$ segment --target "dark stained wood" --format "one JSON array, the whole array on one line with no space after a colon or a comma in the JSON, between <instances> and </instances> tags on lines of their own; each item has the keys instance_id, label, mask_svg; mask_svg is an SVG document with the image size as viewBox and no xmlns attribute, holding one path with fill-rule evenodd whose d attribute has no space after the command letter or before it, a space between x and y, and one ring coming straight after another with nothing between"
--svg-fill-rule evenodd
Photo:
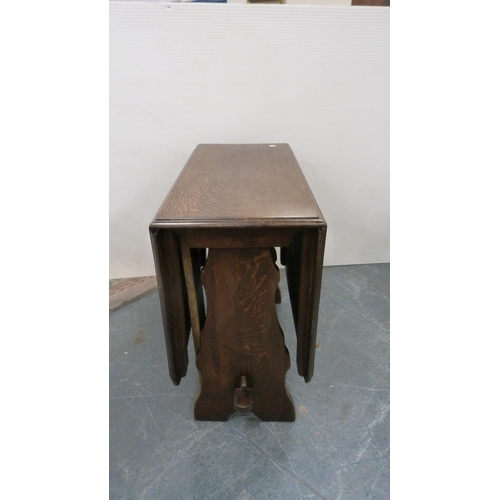
<instances>
[{"instance_id":1,"label":"dark stained wood","mask_svg":"<svg viewBox=\"0 0 500 500\"><path fill-rule=\"evenodd\" d=\"M279 280L279 272L272 258L271 249L210 249L202 277L207 296L207 316L201 337L201 345L197 355L196 364L200 373L201 391L195 404L195 418L199 420L227 420L235 411L234 401L236 388L240 387L241 376L245 377L252 394L252 412L263 421L292 421L296 418L293 403L285 385L285 375L290 366L290 357L284 342L284 336L277 319L275 304L275 295Z\"/></svg>"},{"instance_id":2,"label":"dark stained wood","mask_svg":"<svg viewBox=\"0 0 500 500\"><path fill-rule=\"evenodd\" d=\"M197 147L156 215L156 220L177 221L188 220L194 224L198 221L215 220L244 220L265 221L278 226L280 219L301 218L322 219L321 213L305 180L295 157L288 144L275 144L273 148L268 144L223 145L204 144Z\"/></svg>"},{"instance_id":3,"label":"dark stained wood","mask_svg":"<svg viewBox=\"0 0 500 500\"><path fill-rule=\"evenodd\" d=\"M311 381L314 371L317 320L322 273L321 264L323 260L326 233L326 228L305 230L297 235L291 242L287 249L282 249L282 261L286 267L287 280L297 337L297 367L299 375L303 376L306 382Z\"/></svg>"},{"instance_id":4,"label":"dark stained wood","mask_svg":"<svg viewBox=\"0 0 500 500\"><path fill-rule=\"evenodd\" d=\"M351 6L390 6L390 0L352 0Z\"/></svg>"},{"instance_id":5,"label":"dark stained wood","mask_svg":"<svg viewBox=\"0 0 500 500\"><path fill-rule=\"evenodd\" d=\"M288 245L293 236L299 232L301 228L293 227L231 228L204 228L180 229L175 231L184 238L192 248L208 247L215 248L260 248L285 245Z\"/></svg>"},{"instance_id":6,"label":"dark stained wood","mask_svg":"<svg viewBox=\"0 0 500 500\"><path fill-rule=\"evenodd\" d=\"M192 322L197 366L200 372L202 389L195 405L195 418L205 420L225 420L235 411L244 412L251 411L263 420L292 421L295 417L295 410L285 384L285 374L290 365L289 356L277 318L274 302L279 300L275 247L281 247L281 261L285 265L297 337L297 370L307 383L313 375L326 223L288 144L260 145L201 145L196 148L150 226L163 318L170 375L176 385L185 374L188 365L187 344ZM206 319L201 279L205 285L207 298L207 315Z\"/></svg>"},{"instance_id":7,"label":"dark stained wood","mask_svg":"<svg viewBox=\"0 0 500 500\"><path fill-rule=\"evenodd\" d=\"M193 267L193 275L196 295L197 301L196 299L198 321L200 329L200 336L201 334L201 329L203 328L206 316L205 315L204 293L201 281L201 271L206 262L206 252L205 248L200 249L198 248L191 248L191 255ZM195 349L198 350L199 346L195 344Z\"/></svg>"},{"instance_id":8,"label":"dark stained wood","mask_svg":"<svg viewBox=\"0 0 500 500\"><path fill-rule=\"evenodd\" d=\"M303 232L300 269L297 323L296 327L297 339L297 366L299 375L303 376L306 382L311 381L314 371L314 365L316 344L317 326L322 273L322 266L326 234L326 228L320 229L308 229Z\"/></svg>"},{"instance_id":9,"label":"dark stained wood","mask_svg":"<svg viewBox=\"0 0 500 500\"><path fill-rule=\"evenodd\" d=\"M281 304L282 300L281 289L280 291L279 285L276 290L275 297L275 303L277 304ZM271 249L272 258L274 263L278 262L277 261L277 253L275 248L273 246Z\"/></svg>"},{"instance_id":10,"label":"dark stained wood","mask_svg":"<svg viewBox=\"0 0 500 500\"><path fill-rule=\"evenodd\" d=\"M178 237L172 231L156 231L154 229L150 232L157 275L159 297L161 306L170 377L175 385L179 385L181 378L187 374L188 359L187 345L191 328L185 280L182 272L181 255Z\"/></svg>"},{"instance_id":11,"label":"dark stained wood","mask_svg":"<svg viewBox=\"0 0 500 500\"><path fill-rule=\"evenodd\" d=\"M236 412L241 413L251 413L253 406L253 392L252 388L249 388L247 384L247 378L244 374L240 378L240 382L239 386L234 391L234 408Z\"/></svg>"}]
</instances>

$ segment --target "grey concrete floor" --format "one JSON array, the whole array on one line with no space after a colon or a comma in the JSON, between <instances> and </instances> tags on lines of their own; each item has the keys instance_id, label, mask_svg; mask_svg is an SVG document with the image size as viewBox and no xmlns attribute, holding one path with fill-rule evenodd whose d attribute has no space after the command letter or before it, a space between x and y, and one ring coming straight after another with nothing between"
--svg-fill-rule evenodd
<instances>
[{"instance_id":1,"label":"grey concrete floor","mask_svg":"<svg viewBox=\"0 0 500 500\"><path fill-rule=\"evenodd\" d=\"M234 416L227 422L200 422L193 419L194 401L200 388L191 345L189 372L177 387L169 380L158 293L154 292L110 314L110 499L183 499L340 499L344 500L389 499L389 264L324 267L314 378L307 385L297 373L295 366L295 334L284 272L281 272L283 302L277 306L278 316L292 360L292 367L287 374L287 383L298 411L295 423L262 422L253 416Z\"/></svg>"}]
</instances>

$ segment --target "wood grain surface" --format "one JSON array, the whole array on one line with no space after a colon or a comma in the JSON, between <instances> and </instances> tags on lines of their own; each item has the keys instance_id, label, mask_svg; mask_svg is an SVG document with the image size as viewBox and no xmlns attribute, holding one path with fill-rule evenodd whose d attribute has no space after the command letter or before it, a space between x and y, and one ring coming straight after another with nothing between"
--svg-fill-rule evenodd
<instances>
[{"instance_id":1,"label":"wood grain surface","mask_svg":"<svg viewBox=\"0 0 500 500\"><path fill-rule=\"evenodd\" d=\"M201 392L195 404L195 418L199 420L227 420L235 411L235 391L239 386L242 375L246 377L253 399L252 412L263 421L293 421L295 417L294 405L285 385L285 376L290 366L289 352L285 345L283 333L277 319L275 303L275 296L279 280L279 271L274 261L271 249L213 249L209 251L206 265L202 274L202 280L207 296L207 316L201 336L201 343L196 360L201 382Z\"/></svg>"},{"instance_id":2,"label":"wood grain surface","mask_svg":"<svg viewBox=\"0 0 500 500\"><path fill-rule=\"evenodd\" d=\"M187 372L188 360L188 353L187 348L191 327L186 283L184 274L182 270L182 261L179 237L170 231L158 231L152 230L150 232L157 275L158 289L162 314L163 323L170 377L174 384L178 385Z\"/></svg>"},{"instance_id":3,"label":"wood grain surface","mask_svg":"<svg viewBox=\"0 0 500 500\"><path fill-rule=\"evenodd\" d=\"M189 220L190 222L210 220L255 221L264 220L276 223L283 219L324 219L320 211L291 149L288 144L240 144L226 145L202 144L197 146L156 215L155 221L176 221Z\"/></svg>"}]
</instances>

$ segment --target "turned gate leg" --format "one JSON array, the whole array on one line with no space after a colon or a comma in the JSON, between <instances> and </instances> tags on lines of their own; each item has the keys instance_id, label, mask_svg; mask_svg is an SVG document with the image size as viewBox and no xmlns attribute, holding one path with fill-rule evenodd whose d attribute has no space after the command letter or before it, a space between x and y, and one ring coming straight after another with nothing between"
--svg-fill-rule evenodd
<instances>
[{"instance_id":1,"label":"turned gate leg","mask_svg":"<svg viewBox=\"0 0 500 500\"><path fill-rule=\"evenodd\" d=\"M285 376L290 366L290 357L284 342L284 337L276 315L275 300L279 279L279 272L270 249L213 249L209 251L208 258L201 277L207 295L207 316L201 333L200 345L195 362L200 373L201 391L195 403L195 420L226 420L236 411L247 413L251 412L264 421L295 421L295 409L285 384Z\"/></svg>"}]
</instances>

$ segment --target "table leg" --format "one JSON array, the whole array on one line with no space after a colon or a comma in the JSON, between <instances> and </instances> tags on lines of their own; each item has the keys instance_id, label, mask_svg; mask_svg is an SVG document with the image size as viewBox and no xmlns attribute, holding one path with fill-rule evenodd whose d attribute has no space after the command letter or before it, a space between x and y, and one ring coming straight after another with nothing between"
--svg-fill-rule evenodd
<instances>
[{"instance_id":1,"label":"table leg","mask_svg":"<svg viewBox=\"0 0 500 500\"><path fill-rule=\"evenodd\" d=\"M191 249L182 238L180 242L185 281L186 281L187 292L195 352L199 350L201 329L203 326L205 318L204 301L201 281L200 278L201 265L200 250L195 248Z\"/></svg>"},{"instance_id":2,"label":"table leg","mask_svg":"<svg viewBox=\"0 0 500 500\"><path fill-rule=\"evenodd\" d=\"M195 363L200 373L201 391L195 403L195 419L200 420L227 420L230 415L245 408L264 421L294 421L295 409L285 384L285 376L290 366L290 358L276 314L275 295L279 280L279 272L269 248L243 249L220 249L214 248L209 250L207 261L201 277L207 295L207 317L201 333L200 346Z\"/></svg>"}]
</instances>

